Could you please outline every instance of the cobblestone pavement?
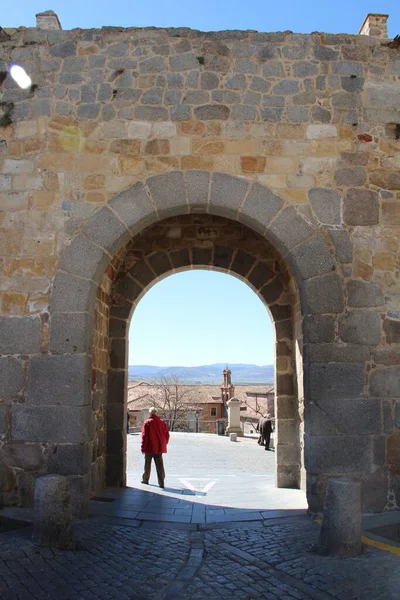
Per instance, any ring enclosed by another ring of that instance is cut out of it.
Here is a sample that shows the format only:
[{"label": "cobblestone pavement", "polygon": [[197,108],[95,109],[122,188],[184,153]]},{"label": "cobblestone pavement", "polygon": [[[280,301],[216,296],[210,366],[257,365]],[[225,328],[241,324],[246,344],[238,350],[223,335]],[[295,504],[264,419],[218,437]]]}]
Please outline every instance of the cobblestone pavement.
[{"label": "cobblestone pavement", "polygon": [[302,516],[252,523],[194,525],[149,523],[119,519],[90,519],[76,525],[76,531],[80,544],[79,550],[65,552],[36,547],[31,543],[29,529],[0,535],[0,600],[215,600],[223,598],[281,600],[325,600],[333,598],[340,600],[398,600],[400,587],[400,557],[368,547],[362,556],[350,559],[336,559],[316,555],[311,548],[318,535],[319,527],[308,517]]}]

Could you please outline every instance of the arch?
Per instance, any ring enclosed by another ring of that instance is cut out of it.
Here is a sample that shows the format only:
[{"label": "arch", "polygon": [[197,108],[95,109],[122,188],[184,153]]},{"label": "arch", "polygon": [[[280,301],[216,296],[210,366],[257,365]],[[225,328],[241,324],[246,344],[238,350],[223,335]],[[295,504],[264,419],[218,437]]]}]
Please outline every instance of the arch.
[{"label": "arch", "polygon": [[[120,400],[106,412],[111,434],[95,438],[93,433],[99,425],[94,421],[92,406],[101,403],[106,384],[104,372],[93,370],[93,336],[98,334],[95,323],[104,292],[102,285],[109,286],[122,261],[129,241],[146,229],[170,217],[201,214],[225,218],[244,226],[256,236],[275,249],[299,293],[296,302],[292,304],[290,318],[278,320],[287,308],[272,297],[280,292],[278,283],[263,282],[271,295],[263,300],[270,306],[276,306],[275,325],[282,328],[285,336],[293,336],[290,320],[295,313],[296,327],[297,360],[301,360],[303,335],[307,341],[307,323],[302,323],[302,316],[339,312],[343,309],[343,294],[340,280],[335,271],[335,260],[321,232],[295,207],[286,203],[264,186],[246,179],[217,172],[189,171],[168,173],[151,177],[144,182],[139,182],[117,195],[87,219],[60,259],[51,292],[50,317],[49,355],[37,357],[36,372],[40,371],[43,392],[41,404],[54,405],[54,371],[62,371],[64,379],[71,377],[82,382],[77,398],[71,399],[67,392],[61,398],[75,407],[68,414],[75,419],[72,448],[69,453],[80,457],[84,451],[86,467],[82,467],[82,460],[72,461],[69,467],[69,475],[76,480],[77,502],[82,500],[90,478],[98,489],[104,477],[105,464],[97,464],[89,476],[90,455],[97,452],[95,445],[112,451],[107,455],[122,456],[125,442],[121,433],[121,403],[125,381],[117,371],[109,373],[108,382]],[[286,465],[294,464],[293,455],[301,451],[300,446],[295,449],[286,448]],[[282,483],[294,480],[291,470],[281,470]],[[293,401],[287,401],[285,407],[290,412],[288,422],[294,419]],[[117,458],[118,481],[123,485],[121,459]],[[57,418],[69,418],[58,407],[52,407]],[[293,383],[288,384],[289,396],[294,397]],[[293,434],[293,423],[287,428],[287,437]],[[305,385],[308,386],[308,369],[305,369]],[[30,388],[33,380],[33,370],[30,374]]]}]

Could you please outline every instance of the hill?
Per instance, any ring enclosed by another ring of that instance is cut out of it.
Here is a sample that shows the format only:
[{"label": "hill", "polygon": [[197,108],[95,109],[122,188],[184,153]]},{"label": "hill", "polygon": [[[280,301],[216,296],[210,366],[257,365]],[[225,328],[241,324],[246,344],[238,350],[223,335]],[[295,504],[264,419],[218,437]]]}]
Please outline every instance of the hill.
[{"label": "hill", "polygon": [[[129,380],[145,380],[155,381],[165,377],[177,376],[183,383],[200,384],[218,384],[222,383],[222,373],[227,364],[224,363],[216,363],[216,364],[188,367],[179,366],[163,367],[147,365],[136,365],[128,367],[128,374]],[[255,384],[273,383],[274,379],[274,369],[273,365],[267,365],[263,366],[241,363],[228,365],[232,372],[232,384],[250,383]]]}]

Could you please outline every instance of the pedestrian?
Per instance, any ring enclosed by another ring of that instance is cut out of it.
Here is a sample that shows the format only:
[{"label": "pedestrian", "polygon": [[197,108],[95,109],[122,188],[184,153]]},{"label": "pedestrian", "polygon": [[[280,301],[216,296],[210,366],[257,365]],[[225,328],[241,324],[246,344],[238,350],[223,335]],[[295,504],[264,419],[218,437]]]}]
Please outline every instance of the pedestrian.
[{"label": "pedestrian", "polygon": [[256,431],[259,432],[259,437],[257,443],[260,445],[264,445],[263,432],[263,425],[264,419],[265,418],[261,417],[258,422],[256,427]]},{"label": "pedestrian", "polygon": [[150,476],[152,459],[154,459],[156,468],[159,487],[164,488],[165,473],[162,454],[167,452],[167,446],[170,435],[167,425],[157,414],[157,410],[154,406],[149,409],[149,417],[142,425],[141,451],[145,456],[145,465],[141,483],[148,484]]},{"label": "pedestrian", "polygon": [[272,431],[272,426],[271,415],[267,414],[263,416],[265,417],[262,424],[262,434],[265,444],[265,450],[269,450],[270,440],[271,435]]}]

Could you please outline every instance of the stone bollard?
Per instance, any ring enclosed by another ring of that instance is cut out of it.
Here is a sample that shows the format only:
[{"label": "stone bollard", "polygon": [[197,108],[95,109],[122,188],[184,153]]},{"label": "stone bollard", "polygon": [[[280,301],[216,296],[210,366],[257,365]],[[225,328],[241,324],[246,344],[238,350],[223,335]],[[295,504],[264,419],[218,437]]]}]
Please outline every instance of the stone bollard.
[{"label": "stone bollard", "polygon": [[34,520],[33,541],[36,545],[69,550],[74,550],[77,546],[72,527],[71,500],[69,480],[66,477],[58,475],[52,474],[51,475],[41,476],[35,479],[34,501],[35,515]]},{"label": "stone bollard", "polygon": [[230,441],[237,442],[237,433],[230,433]]},{"label": "stone bollard", "polygon": [[322,524],[318,548],[319,553],[326,555],[355,556],[362,553],[362,491],[361,482],[344,478],[330,478],[327,485]]}]

